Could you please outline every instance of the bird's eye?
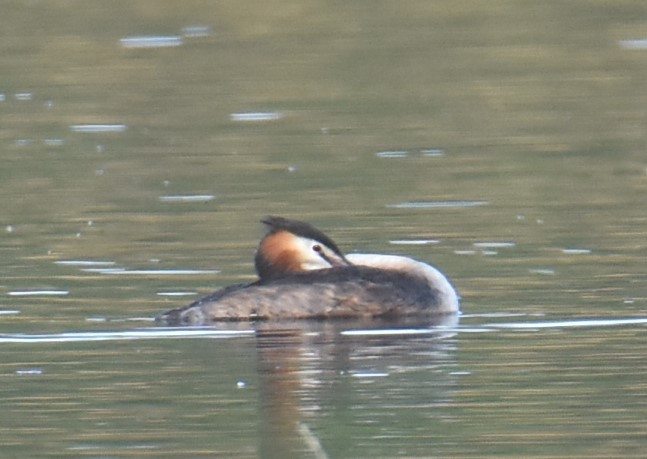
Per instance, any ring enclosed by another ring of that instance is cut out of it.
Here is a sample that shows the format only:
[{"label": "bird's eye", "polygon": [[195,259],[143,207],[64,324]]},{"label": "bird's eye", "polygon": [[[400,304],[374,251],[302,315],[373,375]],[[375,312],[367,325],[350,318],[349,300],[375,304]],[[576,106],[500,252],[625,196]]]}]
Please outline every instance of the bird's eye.
[{"label": "bird's eye", "polygon": [[323,250],[321,246],[322,245],[316,244],[312,247],[312,250],[318,253],[321,253]]}]

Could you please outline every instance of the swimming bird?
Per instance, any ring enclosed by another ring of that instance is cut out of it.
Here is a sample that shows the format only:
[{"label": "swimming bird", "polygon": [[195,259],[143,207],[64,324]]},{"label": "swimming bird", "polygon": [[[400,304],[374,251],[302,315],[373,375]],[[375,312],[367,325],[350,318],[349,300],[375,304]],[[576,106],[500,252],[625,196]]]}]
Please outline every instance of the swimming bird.
[{"label": "swimming bird", "polygon": [[460,310],[459,297],[449,281],[440,271],[428,264],[404,256],[373,254],[352,254],[344,255],[332,239],[309,223],[273,216],[261,220],[268,228],[267,234],[262,238],[255,256],[255,266],[259,279],[252,283],[225,287],[185,307],[170,310],[157,317],[157,323],[165,325],[203,325],[220,321],[242,321],[290,319],[394,318],[416,316],[435,316],[443,314],[457,314]]}]

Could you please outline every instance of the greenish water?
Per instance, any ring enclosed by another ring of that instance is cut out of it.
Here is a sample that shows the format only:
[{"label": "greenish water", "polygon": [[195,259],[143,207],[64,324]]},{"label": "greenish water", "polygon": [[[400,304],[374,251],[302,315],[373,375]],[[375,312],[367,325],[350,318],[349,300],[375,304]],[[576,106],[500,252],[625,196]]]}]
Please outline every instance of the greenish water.
[{"label": "greenish water", "polygon": [[[0,5],[0,155],[0,381],[0,457],[639,457],[644,454],[647,386],[644,340],[647,311],[647,174],[645,122],[647,51],[641,49],[647,17],[644,1],[558,2],[288,2],[5,2]],[[244,324],[232,335],[212,330],[206,336],[155,329],[150,319],[163,310],[182,305],[218,287],[253,278],[253,252],[262,231],[257,220],[269,213],[311,221],[335,239],[343,250],[403,254],[434,263],[450,277],[464,299],[460,324],[406,324],[407,331],[392,335],[385,323],[310,324],[274,326],[256,336]]]}]

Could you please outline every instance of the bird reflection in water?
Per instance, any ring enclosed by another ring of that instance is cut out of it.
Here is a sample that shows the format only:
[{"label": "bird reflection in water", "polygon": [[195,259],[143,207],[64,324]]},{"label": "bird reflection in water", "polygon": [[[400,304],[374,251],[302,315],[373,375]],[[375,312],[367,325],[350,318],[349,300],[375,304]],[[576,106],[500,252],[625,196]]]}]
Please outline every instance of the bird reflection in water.
[{"label": "bird reflection in water", "polygon": [[[322,458],[342,456],[356,448],[354,417],[371,408],[364,405],[360,392],[365,381],[358,378],[368,370],[362,366],[368,365],[372,372],[383,372],[379,377],[388,377],[390,372],[397,367],[397,375],[417,370],[416,365],[427,367],[445,363],[447,368],[454,366],[454,342],[455,328],[458,324],[458,316],[444,316],[422,323],[418,321],[415,328],[405,321],[368,321],[344,322],[301,321],[288,323],[266,322],[257,324],[256,343],[260,392],[259,418],[260,422],[259,456],[271,458],[309,457]],[[439,373],[434,389],[424,395],[431,400],[446,400],[453,376],[448,371]],[[379,404],[388,400],[389,394],[385,393],[371,398],[376,410],[383,409]],[[335,445],[327,444],[325,432],[335,425]],[[416,406],[418,398],[410,404]],[[421,394],[410,394],[416,398]]]}]

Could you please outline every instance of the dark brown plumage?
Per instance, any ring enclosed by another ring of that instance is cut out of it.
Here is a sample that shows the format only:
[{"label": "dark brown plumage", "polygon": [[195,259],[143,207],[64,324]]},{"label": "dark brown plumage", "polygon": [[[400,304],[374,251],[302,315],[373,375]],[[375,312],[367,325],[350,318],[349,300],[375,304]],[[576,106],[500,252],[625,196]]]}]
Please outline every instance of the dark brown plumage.
[{"label": "dark brown plumage", "polygon": [[171,310],[159,316],[156,322],[166,325],[202,325],[214,322],[285,319],[384,318],[415,316],[426,316],[459,312],[458,296],[445,277],[433,267],[404,257],[376,255],[353,255],[346,258],[331,239],[307,223],[276,217],[268,217],[262,221],[269,226],[269,232],[261,241],[255,260],[260,280],[256,282],[225,287],[185,307]]}]

